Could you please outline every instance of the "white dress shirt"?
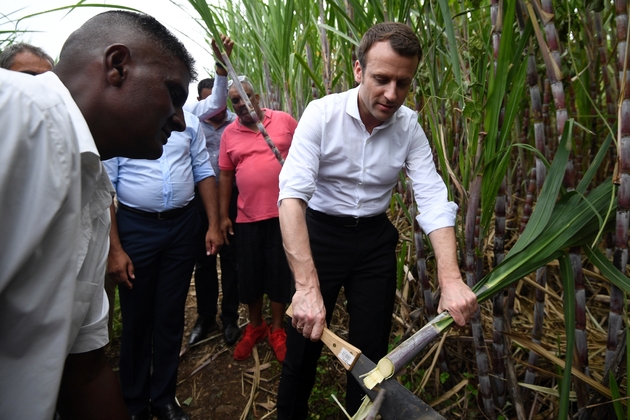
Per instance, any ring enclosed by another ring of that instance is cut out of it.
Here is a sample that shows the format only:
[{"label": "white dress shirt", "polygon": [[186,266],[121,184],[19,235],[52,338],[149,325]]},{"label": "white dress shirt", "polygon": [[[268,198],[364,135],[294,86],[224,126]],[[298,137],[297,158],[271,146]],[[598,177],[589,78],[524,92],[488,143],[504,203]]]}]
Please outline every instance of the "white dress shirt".
[{"label": "white dress shirt", "polygon": [[214,116],[224,109],[226,108],[227,95],[228,91],[227,86],[227,77],[225,76],[216,75],[212,91],[212,94],[205,99],[197,102],[194,105],[186,106],[186,110],[198,117],[200,121],[203,121]]},{"label": "white dress shirt", "polygon": [[109,342],[107,324],[109,313],[109,303],[104,286],[104,279],[109,248],[109,234],[111,222],[109,209],[113,201],[114,189],[103,166],[88,125],[68,90],[54,73],[48,72],[38,77],[61,96],[69,113],[78,139],[81,158],[81,185],[82,189],[81,232],[79,243],[77,267],[77,283],[75,293],[69,348],[69,353],[83,353],[104,347]]},{"label": "white dress shirt", "polygon": [[0,122],[3,132],[0,142],[0,418],[52,420],[68,346],[77,272],[77,249],[80,232],[81,187],[81,163],[77,138],[70,115],[62,98],[45,83],[43,78],[0,69]]},{"label": "white dress shirt", "polygon": [[366,129],[360,118],[358,106],[358,88],[338,94],[333,94],[311,102],[307,107],[298,124],[288,156],[280,174],[280,189],[279,202],[286,198],[297,198],[306,202],[313,209],[330,215],[360,217],[374,216],[385,212],[389,206],[393,187],[397,184],[399,172],[404,168],[412,182],[419,211],[417,219],[426,234],[436,229],[454,225],[457,208],[456,204],[448,201],[446,186],[434,167],[431,149],[425,134],[417,121],[417,114],[403,105],[391,118],[375,128],[371,135]]}]

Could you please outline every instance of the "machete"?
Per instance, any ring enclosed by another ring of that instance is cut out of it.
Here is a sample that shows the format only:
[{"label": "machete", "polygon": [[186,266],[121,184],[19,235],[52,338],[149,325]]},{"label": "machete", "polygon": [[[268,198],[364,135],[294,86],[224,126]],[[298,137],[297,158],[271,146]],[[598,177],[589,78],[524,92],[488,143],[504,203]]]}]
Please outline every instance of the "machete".
[{"label": "machete", "polygon": [[[372,401],[374,401],[381,389],[385,390],[385,396],[379,412],[383,420],[424,420],[445,419],[442,416],[401,384],[394,378],[387,379],[370,390],[366,388],[362,377],[376,367],[375,363],[362,354],[360,350],[342,339],[325,327],[320,339],[332,352],[342,364],[352,375]],[[287,315],[292,317],[292,307],[287,308]]]}]

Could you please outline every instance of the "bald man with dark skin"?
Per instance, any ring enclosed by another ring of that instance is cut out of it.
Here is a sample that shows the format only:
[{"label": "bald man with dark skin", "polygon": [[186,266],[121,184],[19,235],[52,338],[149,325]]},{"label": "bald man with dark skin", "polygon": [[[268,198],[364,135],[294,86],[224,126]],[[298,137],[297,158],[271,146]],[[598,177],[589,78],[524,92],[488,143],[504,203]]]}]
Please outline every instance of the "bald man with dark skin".
[{"label": "bald man with dark skin", "polygon": [[[53,71],[69,91],[88,125],[101,160],[119,156],[133,158],[156,159],[162,155],[162,148],[173,131],[182,131],[186,128],[182,110],[188,94],[188,83],[195,78],[194,62],[183,46],[160,24],[149,16],[118,11],[102,13],[91,19],[69,37],[61,52],[59,60]],[[102,347],[86,352],[69,354],[66,360],[58,400],[57,409],[62,419],[128,419],[129,415],[122,396],[119,381],[108,364]]]}]

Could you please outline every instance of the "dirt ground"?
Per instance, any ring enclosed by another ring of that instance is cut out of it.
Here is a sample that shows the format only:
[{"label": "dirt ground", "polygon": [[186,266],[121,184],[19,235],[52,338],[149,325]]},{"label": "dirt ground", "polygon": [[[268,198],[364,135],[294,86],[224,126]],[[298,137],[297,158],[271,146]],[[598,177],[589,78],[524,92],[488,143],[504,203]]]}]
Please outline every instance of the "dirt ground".
[{"label": "dirt ground", "polygon": [[[214,331],[208,338],[197,345],[187,349],[183,346],[180,361],[176,396],[180,404],[193,420],[275,419],[276,418],[275,405],[281,367],[267,341],[258,344],[253,355],[245,361],[234,361],[232,354],[235,346],[227,347],[223,341],[221,331]],[[310,405],[313,419],[332,420],[345,418],[330,397],[332,392],[343,402],[342,390],[346,379],[343,370],[332,354],[324,354]],[[196,300],[193,278],[186,306],[186,322],[184,339],[185,343],[196,319]],[[117,371],[120,345],[120,338],[115,333],[107,352],[111,366]],[[241,304],[239,324],[243,329],[247,321],[246,307]],[[257,387],[253,387],[252,382],[258,367],[260,379]]]}]

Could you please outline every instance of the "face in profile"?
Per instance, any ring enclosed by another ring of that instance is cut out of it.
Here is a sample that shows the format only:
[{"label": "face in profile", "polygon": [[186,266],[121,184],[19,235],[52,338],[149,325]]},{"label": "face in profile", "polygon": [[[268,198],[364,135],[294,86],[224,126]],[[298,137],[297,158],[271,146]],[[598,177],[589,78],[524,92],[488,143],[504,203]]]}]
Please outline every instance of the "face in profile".
[{"label": "face in profile", "polygon": [[361,64],[357,61],[354,68],[355,80],[360,83],[359,92],[359,109],[362,121],[369,128],[376,127],[391,117],[404,103],[412,83],[419,61],[418,57],[408,57],[400,55],[393,50],[388,41],[381,41],[374,44],[367,52],[365,68],[361,68]]},{"label": "face in profile", "polygon": [[38,56],[28,51],[20,51],[13,58],[13,62],[9,70],[35,75],[41,74],[48,71],[52,70],[53,66],[47,59]]},{"label": "face in profile", "polygon": [[163,147],[173,131],[183,131],[186,127],[182,108],[187,99],[190,76],[188,69],[179,59],[167,55],[156,48],[151,48],[148,54],[139,54],[132,60],[128,70],[127,78],[117,93],[115,101],[119,106],[117,112],[120,117],[120,125],[118,145],[121,150],[115,152],[115,155],[133,158],[156,159],[162,155]]}]

